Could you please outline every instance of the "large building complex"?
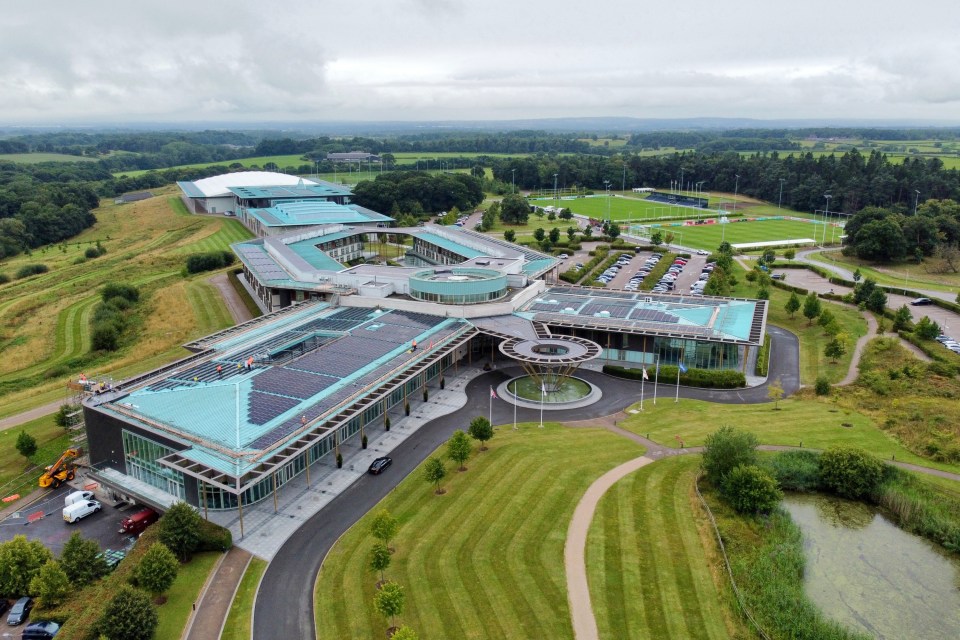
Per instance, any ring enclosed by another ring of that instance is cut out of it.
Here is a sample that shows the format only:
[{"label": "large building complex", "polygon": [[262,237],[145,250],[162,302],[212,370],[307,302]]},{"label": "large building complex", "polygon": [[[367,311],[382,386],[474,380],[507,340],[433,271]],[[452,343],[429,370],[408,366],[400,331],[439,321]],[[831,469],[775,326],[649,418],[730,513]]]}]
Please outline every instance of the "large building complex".
[{"label": "large building complex", "polygon": [[[551,256],[459,228],[431,226],[393,229],[336,224],[239,243],[234,247],[243,264],[244,279],[269,314],[186,345],[194,355],[120,384],[112,391],[85,401],[91,465],[104,483],[136,496],[153,495],[153,504],[180,499],[207,509],[231,509],[261,501],[324,456],[335,454],[343,442],[369,429],[383,429],[388,413],[402,411],[449,370],[490,358],[511,358],[526,368],[546,359],[559,370],[587,358],[633,366],[683,363],[686,367],[748,369],[764,337],[767,301],[634,293],[554,284],[558,261]],[[246,186],[245,193],[258,195],[271,190]],[[389,262],[383,258],[383,246],[393,247]]]}]

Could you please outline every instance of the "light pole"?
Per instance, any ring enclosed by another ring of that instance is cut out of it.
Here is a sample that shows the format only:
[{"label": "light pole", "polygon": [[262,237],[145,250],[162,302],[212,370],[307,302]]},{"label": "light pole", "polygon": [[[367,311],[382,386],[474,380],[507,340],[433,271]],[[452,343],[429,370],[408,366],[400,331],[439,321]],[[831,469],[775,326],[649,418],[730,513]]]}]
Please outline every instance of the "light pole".
[{"label": "light pole", "polygon": [[783,182],[784,184],[785,179],[781,178],[779,179],[780,187],[778,201],[778,210],[781,208],[782,200]]},{"label": "light pole", "polygon": [[557,192],[557,181],[558,175],[559,174],[555,173],[553,174],[554,180],[554,206],[556,207],[558,203]]},{"label": "light pole", "polygon": [[826,206],[824,222],[825,226],[824,227],[823,242],[821,246],[826,243],[825,239],[826,233],[826,227],[829,223],[829,206],[832,195],[830,194],[824,194],[826,201]]},{"label": "light pole", "polygon": [[623,167],[622,180],[622,187],[621,192],[625,191],[625,178],[626,164],[624,163],[622,169]]},{"label": "light pole", "polygon": [[918,215],[917,214],[918,203],[920,192],[919,190],[915,190],[916,195],[915,198],[914,216]]},{"label": "light pole", "polygon": [[610,183],[608,180],[604,180],[605,187],[606,191],[607,203],[607,218],[608,224],[610,221]]},{"label": "light pole", "polygon": [[738,190],[739,177],[741,177],[737,174],[735,174],[735,198],[733,202],[733,206],[734,216],[736,216],[736,210]]},{"label": "light pole", "polygon": [[681,167],[680,190],[682,193],[683,187],[683,179],[684,169],[685,168]]},{"label": "light pole", "polygon": [[511,170],[511,178],[512,190],[512,194],[516,194],[515,187],[515,168]]}]

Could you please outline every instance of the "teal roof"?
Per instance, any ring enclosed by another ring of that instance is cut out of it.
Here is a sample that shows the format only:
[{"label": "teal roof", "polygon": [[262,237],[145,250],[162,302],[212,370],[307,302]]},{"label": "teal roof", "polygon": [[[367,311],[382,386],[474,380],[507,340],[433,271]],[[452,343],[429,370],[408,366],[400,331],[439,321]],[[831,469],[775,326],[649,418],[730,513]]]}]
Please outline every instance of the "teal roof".
[{"label": "teal roof", "polygon": [[308,200],[300,201],[284,202],[269,208],[259,209],[247,209],[247,213],[255,217],[265,225],[271,227],[340,224],[359,224],[373,222],[391,222],[392,218],[367,210],[358,210],[353,207],[325,200]]},{"label": "teal roof", "polygon": [[323,182],[319,184],[302,184],[290,186],[229,187],[229,191],[238,197],[244,199],[276,199],[280,200],[299,199],[326,198],[340,196],[349,196],[353,193],[348,189],[332,183]]},{"label": "teal roof", "polygon": [[416,233],[416,236],[431,244],[458,254],[468,259],[489,255],[489,253],[477,250],[448,239],[444,238],[428,232]]},{"label": "teal roof", "polygon": [[535,260],[524,263],[523,268],[524,273],[528,275],[536,275],[554,266],[559,260],[555,258],[542,258],[544,259]]},{"label": "teal roof", "polygon": [[200,189],[191,181],[178,181],[177,184],[186,196],[198,198],[206,197],[204,192]]},{"label": "teal roof", "polygon": [[313,267],[319,270],[338,271],[345,269],[343,265],[332,258],[326,253],[320,250],[317,245],[319,238],[303,241],[287,245],[291,250],[306,261]]}]

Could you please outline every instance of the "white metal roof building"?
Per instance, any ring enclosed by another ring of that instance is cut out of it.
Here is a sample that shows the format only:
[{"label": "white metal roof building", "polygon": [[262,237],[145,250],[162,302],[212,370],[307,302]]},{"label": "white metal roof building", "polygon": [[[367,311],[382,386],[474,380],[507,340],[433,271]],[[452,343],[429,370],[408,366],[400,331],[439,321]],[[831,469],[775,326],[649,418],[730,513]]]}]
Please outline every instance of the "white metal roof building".
[{"label": "white metal roof building", "polygon": [[177,183],[182,192],[182,199],[190,212],[197,213],[221,213],[234,210],[236,196],[230,188],[293,186],[300,184],[315,185],[317,182],[297,176],[274,172],[254,171],[245,171],[219,175],[195,181],[181,181]]}]

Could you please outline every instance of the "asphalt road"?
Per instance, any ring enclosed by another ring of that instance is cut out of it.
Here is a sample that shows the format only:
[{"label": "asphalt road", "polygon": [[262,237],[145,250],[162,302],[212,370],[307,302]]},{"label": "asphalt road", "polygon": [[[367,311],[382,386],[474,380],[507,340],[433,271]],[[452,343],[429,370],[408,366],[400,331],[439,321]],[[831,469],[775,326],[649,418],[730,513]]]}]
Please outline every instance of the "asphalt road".
[{"label": "asphalt road", "polygon": [[[488,405],[487,389],[506,380],[510,376],[502,370],[495,370],[472,380],[466,387],[469,402],[460,410],[426,424],[391,453],[394,463],[388,471],[378,476],[365,475],[304,524],[283,546],[269,565],[261,582],[254,609],[254,638],[314,639],[313,588],[324,557],[340,536],[384,497],[457,429],[464,428],[474,416],[487,415]],[[599,386],[604,393],[602,401],[590,406],[563,412],[549,412],[549,419],[569,421],[581,420],[612,414],[640,400],[640,383],[614,378],[593,371],[580,371],[578,375]],[[792,333],[771,326],[772,346],[769,380],[780,378],[787,395],[799,388],[799,363],[798,340]],[[680,387],[679,396],[726,403],[756,403],[768,401],[766,384],[749,389],[733,390],[704,390]],[[494,402],[493,424],[507,424],[513,421],[513,405],[499,400]],[[517,421],[539,421],[538,409],[517,409]],[[676,387],[662,381],[659,390],[660,398],[676,394]],[[652,399],[652,384],[646,383],[644,396]]]}]

